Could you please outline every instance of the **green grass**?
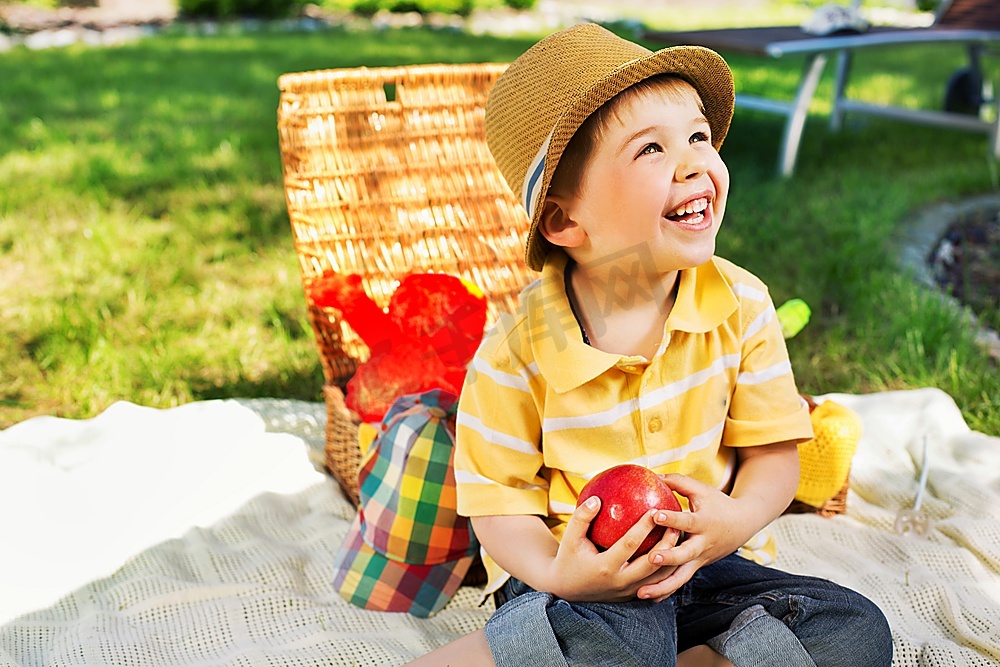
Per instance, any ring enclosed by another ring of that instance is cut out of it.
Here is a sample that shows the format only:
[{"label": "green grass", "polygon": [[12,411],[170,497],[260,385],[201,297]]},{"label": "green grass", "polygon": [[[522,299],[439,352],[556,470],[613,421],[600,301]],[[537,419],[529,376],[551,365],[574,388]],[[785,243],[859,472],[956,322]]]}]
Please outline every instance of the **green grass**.
[{"label": "green grass", "polygon": [[[279,396],[321,401],[322,374],[309,325],[283,197],[275,122],[279,74],[320,68],[429,62],[506,61],[521,53],[535,40],[467,36],[459,33],[409,30],[376,33],[258,34],[205,37],[171,35],[110,49],[11,50],[0,58],[0,315],[0,428],[38,413],[88,418],[120,399],[160,407],[216,397]],[[812,323],[789,344],[801,390],[816,393],[938,386],[953,395],[973,428],[1000,435],[1000,369],[972,343],[962,319],[894,269],[893,240],[912,213],[934,202],[995,189],[983,136],[871,121],[831,135],[819,114],[809,120],[797,175],[787,182],[773,176],[781,123],[774,117],[739,112],[723,152],[732,173],[733,188],[719,251],[766,279],[777,301],[800,295],[815,309]],[[962,63],[962,51],[922,48],[859,56],[856,94],[933,105],[949,72]],[[733,57],[731,61],[741,91],[776,90],[791,97],[802,62]],[[816,112],[829,105],[830,81],[824,81]]]}]

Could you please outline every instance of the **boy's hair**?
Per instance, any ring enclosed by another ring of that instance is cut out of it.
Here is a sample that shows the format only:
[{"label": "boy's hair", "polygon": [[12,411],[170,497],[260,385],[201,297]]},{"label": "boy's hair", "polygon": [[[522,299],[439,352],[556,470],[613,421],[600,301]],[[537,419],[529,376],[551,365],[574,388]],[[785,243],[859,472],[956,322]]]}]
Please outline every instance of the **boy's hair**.
[{"label": "boy's hair", "polygon": [[618,110],[627,102],[641,95],[655,90],[674,102],[683,102],[694,96],[700,111],[704,113],[703,105],[697,91],[682,77],[672,74],[660,74],[643,80],[631,86],[608,100],[582,123],[566,146],[550,182],[549,191],[566,195],[576,194],[583,174],[597,147],[601,142],[612,118],[618,119]]},{"label": "boy's hair", "polygon": [[491,89],[485,111],[485,133],[490,150],[507,184],[519,198],[530,219],[525,251],[525,262],[532,269],[541,270],[550,246],[538,230],[543,201],[551,179],[567,144],[581,124],[607,101],[632,85],[660,74],[674,74],[688,81],[699,94],[711,130],[713,146],[718,149],[726,136],[732,116],[735,98],[731,71],[723,59],[713,51],[700,46],[673,46],[654,52],[594,24],[581,24],[555,33],[541,40],[513,62]]}]

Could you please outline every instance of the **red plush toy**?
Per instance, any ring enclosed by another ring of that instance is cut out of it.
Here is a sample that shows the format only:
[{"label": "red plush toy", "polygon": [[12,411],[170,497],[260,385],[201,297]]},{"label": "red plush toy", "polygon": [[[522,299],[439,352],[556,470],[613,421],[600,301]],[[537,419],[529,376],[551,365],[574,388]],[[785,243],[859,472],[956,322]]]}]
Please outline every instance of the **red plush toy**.
[{"label": "red plush toy", "polygon": [[331,274],[322,277],[312,284],[309,295],[318,307],[335,307],[371,350],[371,358],[359,366],[347,386],[346,405],[366,422],[379,422],[398,396],[439,388],[458,394],[464,381],[466,368],[481,340],[486,320],[486,298],[476,286],[448,274],[413,274],[404,278],[391,297],[387,314],[365,293],[360,275]]}]

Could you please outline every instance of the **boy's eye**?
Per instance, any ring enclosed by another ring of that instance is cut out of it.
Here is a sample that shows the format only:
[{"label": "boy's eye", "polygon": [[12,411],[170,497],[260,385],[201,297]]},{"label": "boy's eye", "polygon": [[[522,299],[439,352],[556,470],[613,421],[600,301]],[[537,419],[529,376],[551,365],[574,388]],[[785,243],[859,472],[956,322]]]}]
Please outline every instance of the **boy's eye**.
[{"label": "boy's eye", "polygon": [[656,143],[651,143],[644,146],[640,151],[639,155],[644,155],[658,153],[663,152],[661,146]]},{"label": "boy's eye", "polygon": [[697,132],[692,135],[690,139],[690,143],[702,142],[706,142],[710,141],[708,134],[704,132]]}]

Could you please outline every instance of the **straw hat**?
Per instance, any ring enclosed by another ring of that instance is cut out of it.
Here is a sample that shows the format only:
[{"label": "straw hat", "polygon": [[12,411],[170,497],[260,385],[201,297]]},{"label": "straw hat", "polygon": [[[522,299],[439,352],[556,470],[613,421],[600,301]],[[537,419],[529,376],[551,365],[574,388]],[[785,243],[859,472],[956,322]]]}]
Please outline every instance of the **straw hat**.
[{"label": "straw hat", "polygon": [[699,93],[712,131],[713,144],[718,150],[728,130],[734,107],[734,90],[731,72],[724,60],[712,50],[696,46],[676,46],[653,52],[594,24],[581,24],[550,35],[536,44],[514,61],[491,89],[486,108],[486,138],[495,160],[508,185],[519,198],[531,220],[525,256],[527,266],[540,271],[549,246],[537,231],[543,200],[553,174],[567,144],[582,122],[607,101],[633,84],[657,74],[675,74],[690,82]]}]

